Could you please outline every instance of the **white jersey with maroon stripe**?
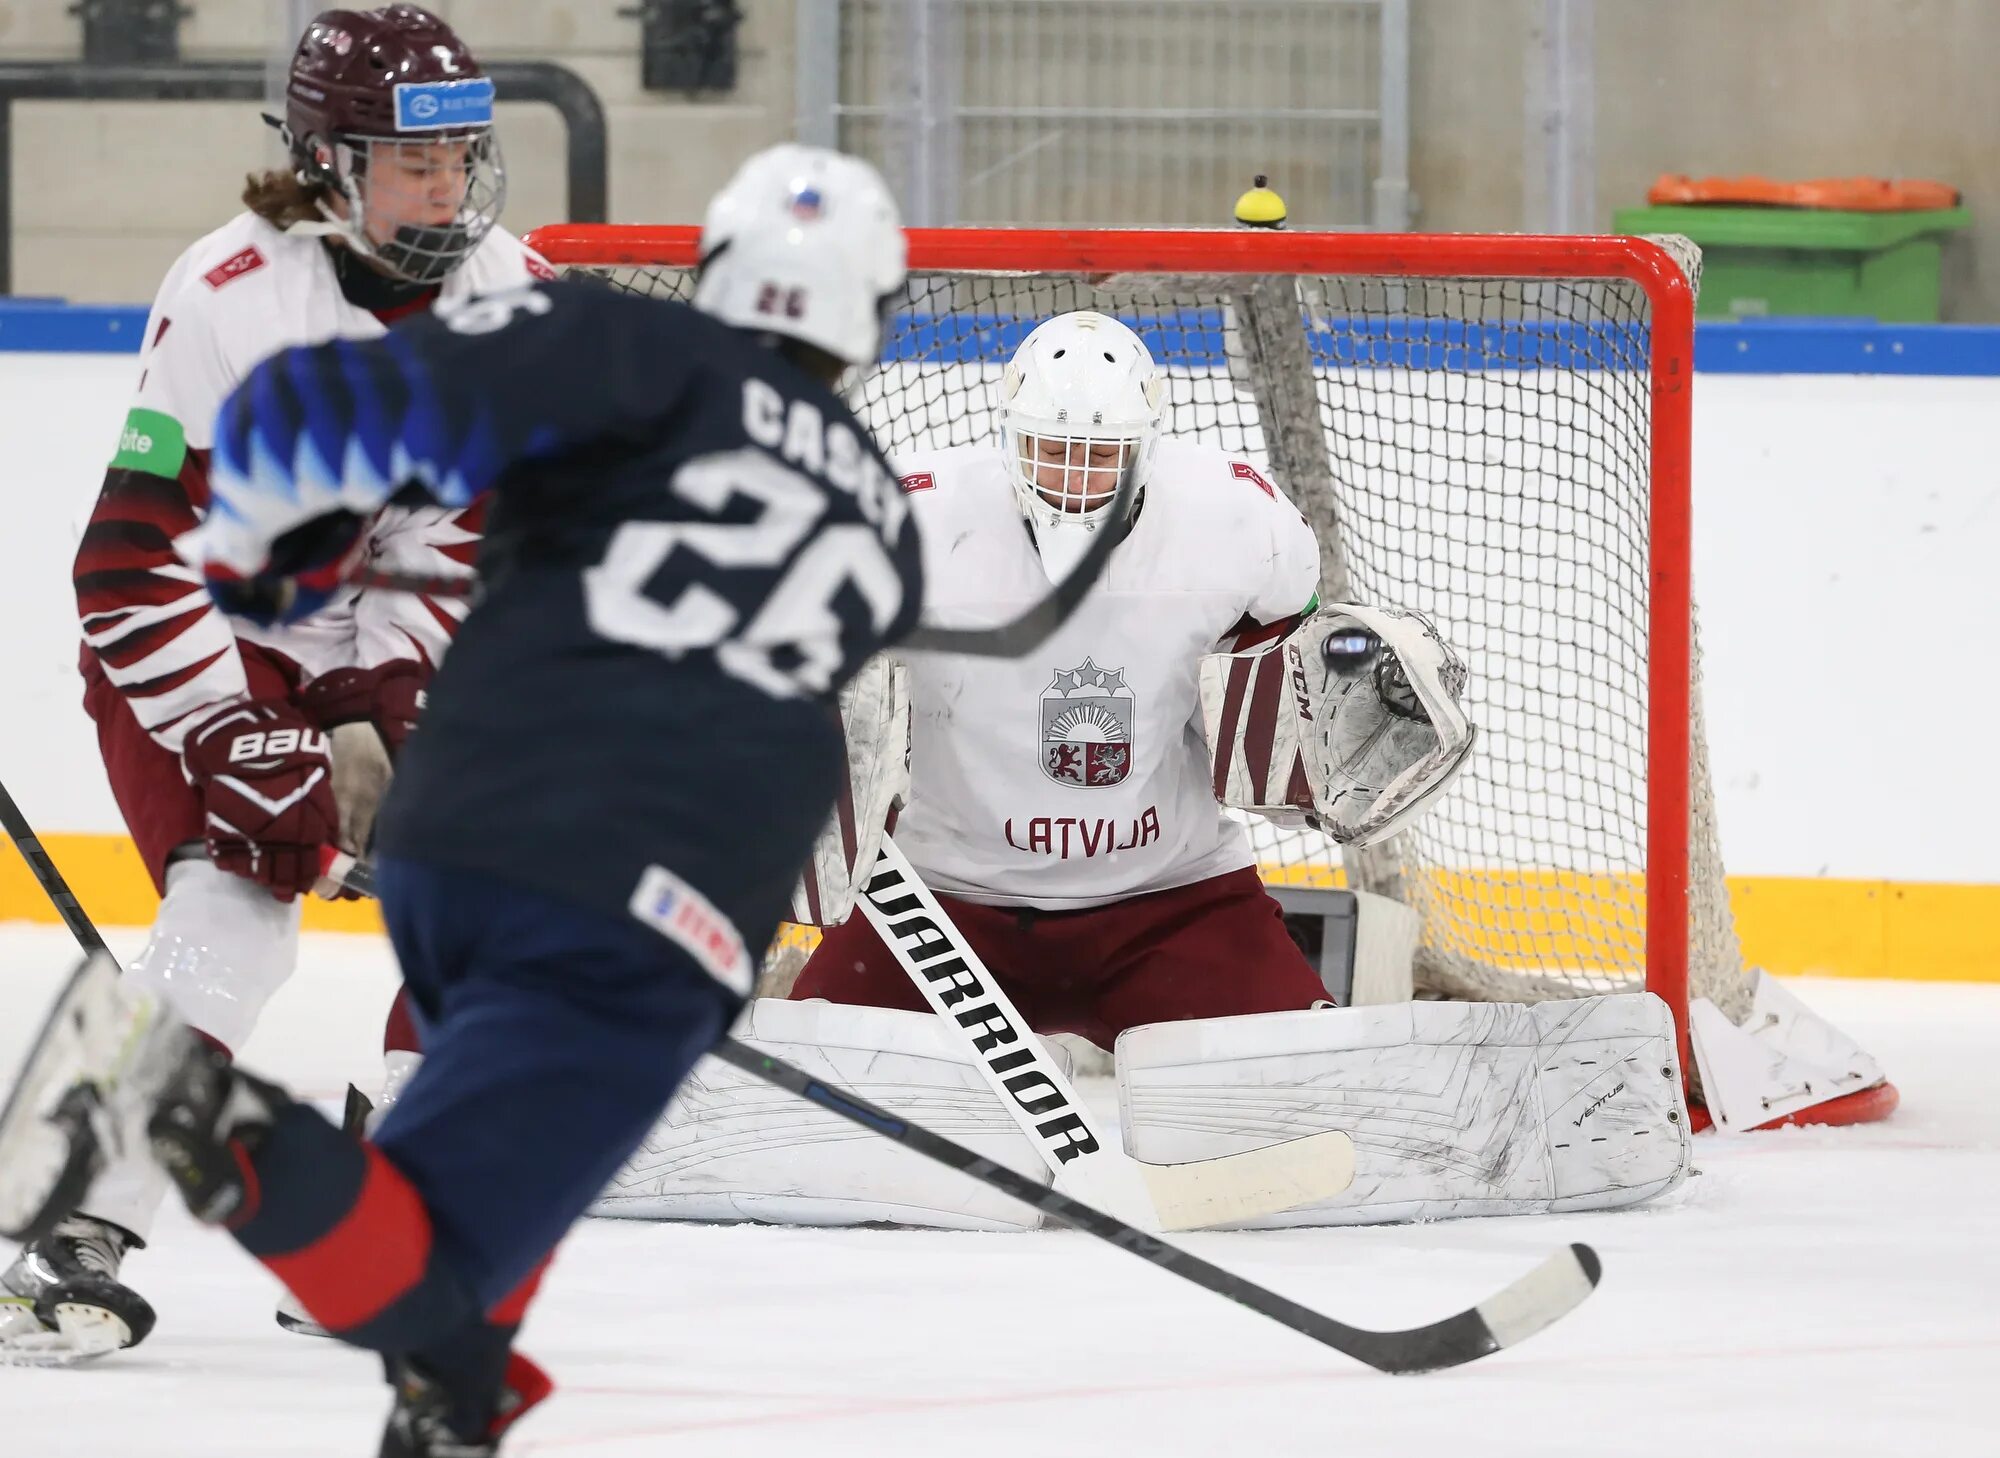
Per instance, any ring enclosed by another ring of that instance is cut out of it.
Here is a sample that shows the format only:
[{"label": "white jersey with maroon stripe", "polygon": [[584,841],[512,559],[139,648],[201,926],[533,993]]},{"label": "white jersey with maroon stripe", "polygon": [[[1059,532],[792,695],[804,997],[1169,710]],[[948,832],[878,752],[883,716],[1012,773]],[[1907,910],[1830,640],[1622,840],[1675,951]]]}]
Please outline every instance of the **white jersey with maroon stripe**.
[{"label": "white jersey with maroon stripe", "polygon": [[[298,664],[305,681],[338,666],[372,667],[396,658],[436,662],[464,613],[464,603],[389,593],[342,592],[311,620],[285,629],[258,629],[226,619],[211,607],[198,576],[175,557],[170,541],[207,510],[207,461],[218,407],[258,362],[284,347],[339,338],[368,339],[387,332],[382,318],[344,297],[326,245],[317,237],[293,236],[246,212],[191,246],[168,271],[149,316],[138,386],[106,484],[78,554],[76,581],[84,638],[145,728],[170,750],[211,707],[247,692],[237,639],[258,642]],[[368,550],[378,566],[420,573],[467,571],[476,538],[458,511],[390,508],[369,529]],[[553,272],[517,239],[496,227],[442,286],[439,302],[518,286]]]},{"label": "white jersey with maroon stripe", "polygon": [[[1209,878],[1254,863],[1246,835],[1218,806],[1201,731],[1199,660],[1250,625],[1281,622],[1308,609],[1318,577],[1317,542],[1301,516],[1251,464],[1204,445],[1169,438],[1159,444],[1133,531],[1112,555],[1103,578],[1067,623],[1041,647],[1017,661],[910,652],[912,722],[911,801],[897,824],[896,842],[933,887],[976,902],[1057,909],[1087,907]],[[1051,586],[1014,497],[1001,452],[990,445],[911,455],[897,464],[923,537],[927,624],[981,627],[1008,620],[1046,594]]]}]

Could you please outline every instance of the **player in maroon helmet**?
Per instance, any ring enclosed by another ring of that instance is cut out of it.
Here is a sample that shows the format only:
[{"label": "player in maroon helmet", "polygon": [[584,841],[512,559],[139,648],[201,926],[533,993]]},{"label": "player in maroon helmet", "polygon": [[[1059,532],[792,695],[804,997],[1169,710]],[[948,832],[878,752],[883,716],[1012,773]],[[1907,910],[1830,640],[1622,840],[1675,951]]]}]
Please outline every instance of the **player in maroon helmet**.
[{"label": "player in maroon helmet", "polygon": [[417,284],[439,283],[473,255],[495,224],[505,196],[505,174],[492,124],[494,86],[450,26],[416,6],[396,5],[369,12],[327,11],[310,25],[293,60],[286,93],[286,116],[280,125],[297,172],[325,223],[304,228],[330,233],[387,275]]}]

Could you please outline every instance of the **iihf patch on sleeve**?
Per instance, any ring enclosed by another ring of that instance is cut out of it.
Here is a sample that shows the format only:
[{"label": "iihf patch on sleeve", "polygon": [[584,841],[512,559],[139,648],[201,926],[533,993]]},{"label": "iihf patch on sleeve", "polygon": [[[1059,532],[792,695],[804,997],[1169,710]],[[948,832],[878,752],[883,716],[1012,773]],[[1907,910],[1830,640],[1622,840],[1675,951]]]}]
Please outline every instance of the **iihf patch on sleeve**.
[{"label": "iihf patch on sleeve", "polygon": [[731,920],[690,884],[660,865],[647,867],[627,906],[633,916],[683,948],[709,976],[740,996],[748,997],[754,984],[754,970],[742,939]]},{"label": "iihf patch on sleeve", "polygon": [[553,267],[534,252],[524,250],[524,262],[528,272],[535,278],[545,281],[554,281],[557,275]]},{"label": "iihf patch on sleeve", "polygon": [[933,473],[925,472],[899,476],[899,483],[904,493],[910,493],[934,489],[935,482]]},{"label": "iihf patch on sleeve", "polygon": [[264,266],[266,260],[253,244],[243,249],[204,274],[203,278],[211,289],[218,289],[233,280]]},{"label": "iihf patch on sleeve", "polygon": [[1270,483],[1251,465],[1245,462],[1233,461],[1230,466],[1235,479],[1250,481],[1262,490],[1266,495],[1275,499],[1276,493]]}]

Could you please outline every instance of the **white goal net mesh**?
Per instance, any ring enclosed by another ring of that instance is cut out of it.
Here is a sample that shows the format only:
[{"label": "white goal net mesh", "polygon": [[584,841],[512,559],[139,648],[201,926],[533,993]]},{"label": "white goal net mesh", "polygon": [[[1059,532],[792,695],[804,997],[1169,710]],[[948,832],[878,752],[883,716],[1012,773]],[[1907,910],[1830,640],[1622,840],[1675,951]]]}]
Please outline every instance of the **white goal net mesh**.
[{"label": "white goal net mesh", "polygon": [[[1001,368],[1034,323],[1080,307],[1116,315],[1140,332],[1169,376],[1168,432],[1202,439],[1249,460],[1302,508],[1323,542],[1322,598],[1410,605],[1430,614],[1472,669],[1467,706],[1481,738],[1466,772],[1438,807],[1388,844],[1348,858],[1348,879],[1412,904],[1424,918],[1418,985],[1446,996],[1519,999],[1632,989],[1646,982],[1651,404],[1648,299],[1636,285],[1603,281],[1268,275],[1228,277],[916,272],[895,314],[883,364],[852,381],[849,398],[889,453],[992,440]],[[1719,855],[1696,693],[1687,725],[1692,761],[1689,989],[1740,1018],[1749,1000]],[[1256,825],[1253,831],[1267,880],[1330,886],[1343,871],[1340,851],[1318,833]],[[635,292],[686,297],[692,277],[681,267],[619,265],[588,270]]]}]

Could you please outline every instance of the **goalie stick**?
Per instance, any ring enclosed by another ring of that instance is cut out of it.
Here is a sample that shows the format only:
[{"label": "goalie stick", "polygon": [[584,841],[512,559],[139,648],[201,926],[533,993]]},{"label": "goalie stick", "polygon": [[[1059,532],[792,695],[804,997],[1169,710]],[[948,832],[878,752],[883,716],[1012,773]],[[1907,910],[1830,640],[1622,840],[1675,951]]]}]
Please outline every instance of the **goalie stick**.
[{"label": "goalie stick", "polygon": [[[1039,601],[1008,622],[980,628],[915,627],[897,646],[900,650],[941,652],[983,657],[1018,657],[1035,649],[1065,623],[1098,580],[1109,556],[1130,531],[1133,507],[1139,494],[1135,463],[1127,463],[1111,503],[1110,524],[1094,533],[1091,543],[1071,571]],[[462,597],[477,600],[481,591],[480,579],[470,574],[414,574],[361,567],[346,573],[342,580],[351,586],[440,597]]]},{"label": "goalie stick", "polygon": [[1100,1137],[1075,1090],[894,841],[886,836],[857,905],[933,1010],[973,1059],[993,1092],[1069,1194],[1151,1230],[1185,1230],[1246,1220],[1331,1198],[1352,1183],[1355,1155],[1349,1135],[1334,1130],[1217,1158],[1163,1166],[1136,1160]]},{"label": "goalie stick", "polygon": [[[1588,1245],[1570,1244],[1481,1303],[1436,1322],[1402,1330],[1376,1331],[1341,1323],[1041,1184],[856,1096],[816,1080],[795,1067],[725,1035],[710,1055],[996,1189],[1060,1222],[1095,1237],[1378,1370],[1393,1374],[1413,1374],[1462,1365],[1519,1343],[1564,1316],[1589,1295],[1601,1276],[1601,1263]],[[91,969],[107,963],[94,957],[74,976],[28,1058],[31,1071],[51,1033],[73,1027],[87,1008],[86,984]],[[46,854],[28,862],[40,886],[59,907],[76,903]],[[52,1211],[52,1189],[31,1217],[11,1221],[0,1233],[15,1239],[30,1238],[65,1211]],[[11,1148],[27,1089],[19,1081],[0,1115],[0,1153]],[[79,908],[71,930],[89,951],[102,946],[101,940]],[[356,864],[345,871],[345,884],[360,893],[373,890],[368,866]],[[79,1069],[79,1089],[91,1098],[104,1069]],[[85,1148],[67,1162],[87,1167],[97,1150]],[[0,1188],[12,1179],[11,1165],[0,1165]],[[18,843],[33,834],[8,824]]]}]

